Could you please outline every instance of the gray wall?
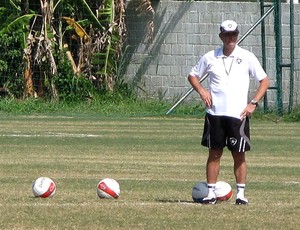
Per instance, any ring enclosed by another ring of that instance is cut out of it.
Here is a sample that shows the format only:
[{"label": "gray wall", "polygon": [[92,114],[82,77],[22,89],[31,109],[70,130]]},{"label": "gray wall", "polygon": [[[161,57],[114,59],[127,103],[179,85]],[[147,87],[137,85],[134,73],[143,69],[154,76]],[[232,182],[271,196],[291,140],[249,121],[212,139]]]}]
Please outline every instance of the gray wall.
[{"label": "gray wall", "polygon": [[[219,26],[222,21],[228,19],[232,19],[238,22],[241,35],[245,34],[248,30],[256,21],[260,19],[260,7],[259,3],[206,1],[196,2],[164,1],[158,2],[154,7],[156,12],[154,18],[155,28],[153,41],[149,44],[145,43],[146,37],[147,18],[152,18],[148,15],[138,16],[132,0],[127,2],[128,52],[126,59],[128,65],[126,71],[126,80],[134,85],[140,97],[153,98],[161,100],[176,101],[191,88],[187,80],[187,76],[190,70],[197,62],[200,56],[212,49],[214,49],[219,46],[221,42],[218,36],[219,32]],[[271,86],[276,86],[275,44],[274,29],[274,14],[272,13],[265,19],[266,37],[266,54],[267,58],[266,67],[266,71],[271,80]],[[300,105],[300,43],[300,19],[299,14],[300,8],[300,4],[295,4],[295,75],[294,106]],[[290,63],[289,56],[289,44],[290,40],[289,29],[289,4],[284,3],[282,6],[282,21],[283,63]],[[261,27],[260,25],[239,45],[251,51],[261,60],[262,55],[261,40]],[[284,68],[283,75],[283,101],[285,109],[288,105],[289,95],[289,68]],[[268,105],[271,107],[277,107],[277,91],[269,89],[267,94],[268,96]],[[199,96],[194,92],[184,101],[189,102],[199,100]],[[250,91],[249,96],[253,95],[258,84],[251,80]]]}]

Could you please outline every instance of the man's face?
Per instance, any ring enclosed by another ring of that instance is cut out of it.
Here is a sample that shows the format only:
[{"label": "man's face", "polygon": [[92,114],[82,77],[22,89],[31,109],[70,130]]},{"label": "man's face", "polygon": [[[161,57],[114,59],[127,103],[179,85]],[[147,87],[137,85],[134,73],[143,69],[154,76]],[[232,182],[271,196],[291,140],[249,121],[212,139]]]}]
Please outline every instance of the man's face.
[{"label": "man's face", "polygon": [[238,34],[237,32],[229,32],[225,33],[220,33],[219,36],[222,41],[225,47],[226,46],[235,46],[237,42]]}]

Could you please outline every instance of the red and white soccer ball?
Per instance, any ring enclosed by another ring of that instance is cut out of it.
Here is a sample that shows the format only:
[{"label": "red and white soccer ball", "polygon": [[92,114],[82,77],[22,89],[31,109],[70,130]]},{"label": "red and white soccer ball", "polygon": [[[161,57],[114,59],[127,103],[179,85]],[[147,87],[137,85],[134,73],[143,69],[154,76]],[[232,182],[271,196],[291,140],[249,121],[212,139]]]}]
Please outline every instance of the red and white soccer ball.
[{"label": "red and white soccer ball", "polygon": [[207,197],[208,195],[208,187],[206,182],[200,182],[196,183],[192,189],[192,198],[194,202],[199,203],[203,203],[203,198]]},{"label": "red and white soccer ball", "polygon": [[39,177],[39,178],[32,182],[32,191],[34,196],[37,197],[46,198],[51,197],[55,194],[56,190],[56,186],[53,180],[48,177]]},{"label": "red and white soccer ball", "polygon": [[113,199],[117,199],[120,195],[120,187],[119,183],[115,180],[110,178],[105,178],[98,183],[97,188],[97,194],[99,197],[100,198]]},{"label": "red and white soccer ball", "polygon": [[222,181],[218,181],[216,184],[215,191],[214,191],[216,195],[218,201],[226,201],[230,199],[232,197],[233,193],[232,189],[229,183]]}]

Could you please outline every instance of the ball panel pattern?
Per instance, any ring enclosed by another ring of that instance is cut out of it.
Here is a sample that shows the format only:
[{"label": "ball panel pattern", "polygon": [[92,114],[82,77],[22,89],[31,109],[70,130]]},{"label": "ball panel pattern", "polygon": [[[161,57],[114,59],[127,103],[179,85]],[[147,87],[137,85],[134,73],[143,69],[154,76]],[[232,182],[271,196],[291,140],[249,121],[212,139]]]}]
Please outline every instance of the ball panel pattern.
[{"label": "ball panel pattern", "polygon": [[47,177],[39,177],[39,178],[35,180],[32,184],[32,191],[34,196],[44,198],[51,197],[55,194],[56,188],[56,186],[53,180]]},{"label": "ball panel pattern", "polygon": [[120,195],[120,187],[119,183],[115,180],[110,178],[105,178],[98,183],[97,188],[97,196],[98,194],[99,198],[103,198],[112,199],[112,198],[117,199]]},{"label": "ball panel pattern", "polygon": [[205,182],[198,182],[197,185],[196,183],[192,189],[192,198],[194,202],[199,203],[203,203],[203,198],[207,197],[208,195],[208,190],[207,183]]},{"label": "ball panel pattern", "polygon": [[232,197],[233,193],[232,189],[229,183],[222,181],[218,181],[216,184],[215,192],[217,199],[217,200],[221,201],[225,201],[230,199]]},{"label": "ball panel pattern", "polygon": [[[113,198],[117,199],[119,196],[116,192],[109,188],[105,182],[103,181],[98,184],[98,188],[100,191],[100,193],[105,193]],[[99,198],[103,198],[105,197],[101,197]]]},{"label": "ball panel pattern", "polygon": [[39,197],[45,198],[50,197],[51,197],[55,194],[56,188],[55,184],[53,183],[55,182],[51,182],[49,186],[47,191],[43,194]]}]

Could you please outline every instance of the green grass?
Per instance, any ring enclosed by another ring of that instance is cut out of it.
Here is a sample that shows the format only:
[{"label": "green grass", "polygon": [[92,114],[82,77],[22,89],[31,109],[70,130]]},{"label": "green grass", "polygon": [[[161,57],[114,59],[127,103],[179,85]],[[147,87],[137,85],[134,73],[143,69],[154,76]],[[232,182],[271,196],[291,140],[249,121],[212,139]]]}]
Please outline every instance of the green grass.
[{"label": "green grass", "polygon": [[[164,116],[174,104],[174,102],[164,102],[144,99],[124,98],[115,98],[112,96],[108,98],[95,98],[91,100],[72,102],[61,101],[57,102],[45,101],[41,99],[29,99],[21,100],[6,98],[0,98],[0,115],[38,115],[42,114],[47,115],[53,115],[57,116],[61,115],[82,116],[108,116],[112,117],[129,116]],[[277,122],[282,121],[295,122],[300,121],[300,107],[295,107],[291,113],[285,112],[282,116],[278,116],[276,109],[271,109],[267,112],[263,112],[263,108],[259,107],[253,116],[256,119]],[[192,104],[182,103],[172,110],[170,115],[181,116],[197,116],[195,117],[203,116],[205,113],[203,105],[196,102]]]},{"label": "green grass", "polygon": [[[300,124],[280,121],[276,123],[269,120],[252,119],[252,151],[247,153],[248,167],[248,179],[246,195],[250,203],[247,207],[234,205],[234,199],[215,205],[208,206],[192,203],[191,190],[196,181],[205,180],[205,167],[207,150],[199,144],[203,121],[202,117],[146,116],[133,117],[127,116],[101,116],[84,114],[76,115],[70,113],[62,115],[22,115],[2,114],[0,126],[1,130],[0,137],[1,148],[0,161],[0,229],[235,229],[297,229],[300,224],[300,178]],[[31,182],[39,176],[50,176],[57,184],[57,191],[54,197],[47,199],[34,198],[31,191]],[[121,188],[121,196],[116,200],[107,200],[99,199],[96,194],[97,183],[104,177],[110,177],[119,181]],[[235,185],[232,170],[232,159],[229,152],[224,152],[219,179],[229,182],[235,191]]]}]

